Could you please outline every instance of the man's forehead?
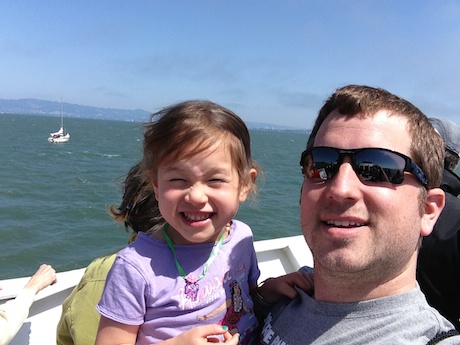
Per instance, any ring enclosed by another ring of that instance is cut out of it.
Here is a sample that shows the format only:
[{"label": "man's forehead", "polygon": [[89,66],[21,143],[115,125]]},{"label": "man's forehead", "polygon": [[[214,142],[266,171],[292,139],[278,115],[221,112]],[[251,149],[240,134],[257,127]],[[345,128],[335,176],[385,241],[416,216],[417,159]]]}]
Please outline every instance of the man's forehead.
[{"label": "man's forehead", "polygon": [[333,146],[343,148],[380,147],[391,149],[408,155],[411,142],[411,138],[407,128],[407,120],[403,117],[391,114],[384,110],[382,110],[370,115],[357,114],[352,116],[347,116],[335,111],[328,115],[320,127],[315,139],[315,146]]}]

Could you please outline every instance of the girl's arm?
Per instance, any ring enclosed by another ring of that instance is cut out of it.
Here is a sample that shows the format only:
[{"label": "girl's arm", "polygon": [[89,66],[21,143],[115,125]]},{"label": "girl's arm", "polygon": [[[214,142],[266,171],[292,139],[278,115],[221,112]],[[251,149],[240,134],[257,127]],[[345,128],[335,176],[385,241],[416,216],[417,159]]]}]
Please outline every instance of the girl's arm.
[{"label": "girl's arm", "polygon": [[239,333],[232,335],[228,332],[228,327],[215,324],[211,324],[209,325],[199,326],[186,331],[175,337],[162,342],[157,345],[206,345],[210,343],[224,343],[230,345],[237,345],[239,340]]},{"label": "girl's arm", "polygon": [[136,341],[139,325],[128,325],[116,322],[103,316],[101,316],[99,327],[96,339],[95,345],[134,345]]},{"label": "girl's arm", "polygon": [[[238,345],[239,335],[238,333],[232,335],[230,334],[227,327],[214,324],[196,327],[188,330],[173,338],[164,341],[158,344],[165,345],[205,345],[209,343],[224,343],[230,345]],[[134,326],[122,324],[101,316],[98,332],[95,345],[131,345],[135,344],[139,326]]]}]

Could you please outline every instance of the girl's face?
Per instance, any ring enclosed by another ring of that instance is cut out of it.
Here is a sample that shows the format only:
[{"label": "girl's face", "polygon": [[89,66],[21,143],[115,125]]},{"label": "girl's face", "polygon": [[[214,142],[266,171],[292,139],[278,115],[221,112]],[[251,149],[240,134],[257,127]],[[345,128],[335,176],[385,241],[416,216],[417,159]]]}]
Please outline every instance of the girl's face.
[{"label": "girl's face", "polygon": [[[170,224],[169,235],[175,244],[188,244],[214,242],[218,240],[226,226],[236,214],[240,203],[246,200],[249,189],[245,186],[239,188],[239,178],[225,143],[216,142],[212,147],[189,158],[166,164],[161,164],[158,170],[157,180],[154,184],[154,192],[159,204],[159,208],[164,219]],[[255,177],[256,170],[247,172]]]}]

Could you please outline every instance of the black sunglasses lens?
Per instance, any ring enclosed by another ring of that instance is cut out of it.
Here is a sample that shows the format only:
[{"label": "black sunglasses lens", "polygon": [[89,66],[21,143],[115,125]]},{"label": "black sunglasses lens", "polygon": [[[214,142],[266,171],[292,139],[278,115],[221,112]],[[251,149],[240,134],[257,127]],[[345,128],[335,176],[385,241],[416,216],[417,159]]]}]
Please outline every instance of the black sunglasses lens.
[{"label": "black sunglasses lens", "polygon": [[380,149],[366,149],[356,153],[355,158],[355,169],[357,173],[363,181],[376,182],[390,182],[394,184],[401,184],[404,179],[404,170],[406,162],[405,162],[404,158],[392,152]]},{"label": "black sunglasses lens", "polygon": [[404,173],[406,162],[404,158],[393,152],[378,148],[372,148],[357,150],[340,150],[335,148],[325,147],[315,147],[303,153],[301,164],[303,168],[303,174],[310,179],[319,179],[325,181],[332,178],[338,170],[342,160],[341,155],[351,156],[354,169],[363,181],[372,182],[389,182],[395,184],[401,184],[404,179]]},{"label": "black sunglasses lens", "polygon": [[337,171],[339,165],[338,161],[339,159],[339,155],[338,151],[333,148],[318,147],[320,148],[313,148],[305,157],[304,162],[304,170],[303,172],[307,178],[318,178],[322,180],[327,180],[333,177],[333,176]]}]

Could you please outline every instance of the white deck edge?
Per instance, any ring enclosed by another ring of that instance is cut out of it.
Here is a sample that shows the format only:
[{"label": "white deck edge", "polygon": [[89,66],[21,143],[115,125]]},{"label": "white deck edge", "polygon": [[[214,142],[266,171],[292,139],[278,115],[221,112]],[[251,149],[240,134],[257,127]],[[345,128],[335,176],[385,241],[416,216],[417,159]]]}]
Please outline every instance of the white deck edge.
[{"label": "white deck edge", "polygon": [[[9,345],[56,345],[56,327],[60,317],[63,302],[79,282],[84,273],[86,268],[72,270],[57,273],[57,283],[44,289],[38,293],[30,310],[29,316],[16,336]],[[268,278],[296,271],[304,265],[313,267],[313,257],[302,235],[275,239],[256,241],[254,243],[261,273],[259,280],[261,282]],[[0,305],[15,296],[26,284],[31,277],[21,277],[12,279],[0,280]]]}]

